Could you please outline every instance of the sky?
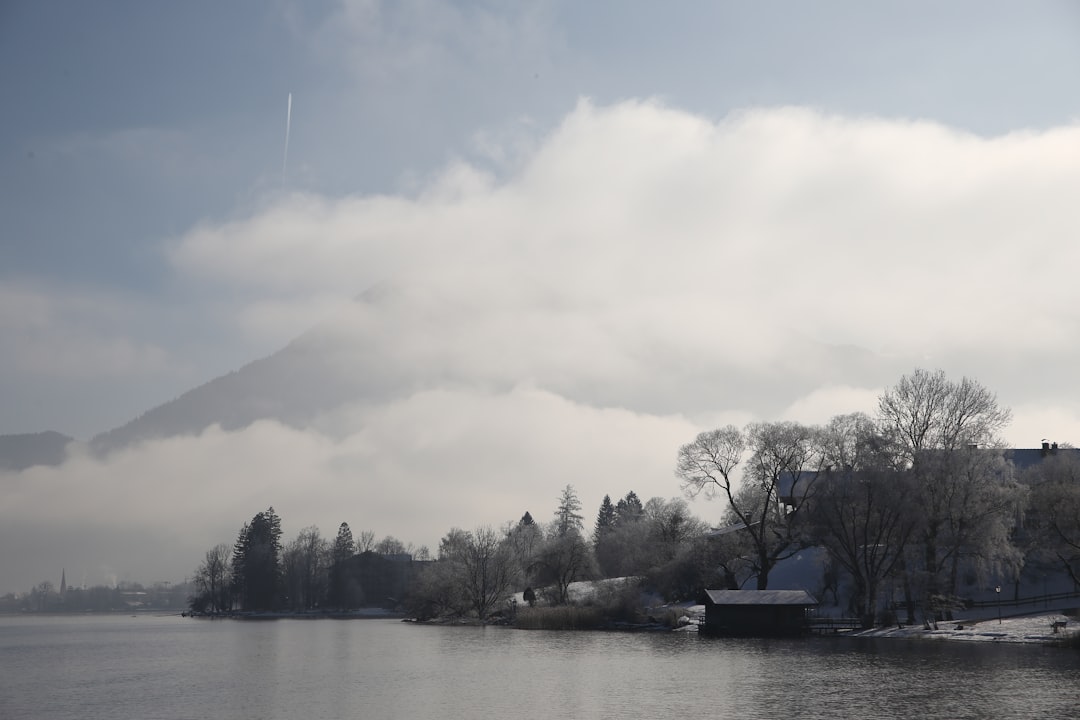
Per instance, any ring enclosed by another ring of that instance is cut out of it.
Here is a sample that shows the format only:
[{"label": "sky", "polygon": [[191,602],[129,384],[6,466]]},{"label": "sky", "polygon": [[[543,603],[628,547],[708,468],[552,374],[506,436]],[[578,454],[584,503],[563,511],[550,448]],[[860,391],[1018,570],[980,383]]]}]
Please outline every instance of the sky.
[{"label": "sky", "polygon": [[[207,547],[232,540],[243,521],[273,504],[289,538],[310,524],[333,536],[339,522],[433,548],[450,527],[498,526],[528,511],[546,521],[566,484],[575,485],[590,518],[604,495],[679,496],[673,469],[677,448],[705,428],[762,420],[826,421],[837,413],[873,411],[878,393],[918,366],[976,378],[1014,412],[1004,440],[1017,447],[1080,440],[1077,216],[1071,205],[1080,182],[1080,95],[1073,91],[1080,58],[1080,9],[1070,2],[757,2],[300,2],[76,3],[12,0],[0,10],[0,429],[0,434],[56,430],[83,441],[282,347],[312,327],[324,328],[384,393],[348,398],[303,426],[267,420],[244,430],[164,439],[100,459],[76,449],[65,465],[0,475],[0,592],[25,590],[40,580],[86,582],[179,580],[191,573]],[[716,523],[720,506],[695,501],[694,512]]]}]

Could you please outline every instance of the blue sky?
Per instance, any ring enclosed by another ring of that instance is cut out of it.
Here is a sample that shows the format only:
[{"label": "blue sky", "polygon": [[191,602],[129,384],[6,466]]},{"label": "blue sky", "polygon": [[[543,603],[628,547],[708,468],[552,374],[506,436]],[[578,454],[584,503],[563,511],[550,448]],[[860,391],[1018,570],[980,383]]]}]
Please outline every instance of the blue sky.
[{"label": "blue sky", "polygon": [[[0,434],[55,429],[84,440],[274,350],[314,325],[330,323],[380,349],[370,373],[408,372],[422,390],[384,405],[359,403],[302,428],[274,427],[191,440],[183,468],[193,475],[278,446],[297,473],[334,475],[355,458],[373,475],[414,465],[417,447],[388,440],[393,430],[442,412],[449,424],[424,440],[446,450],[431,459],[443,475],[458,457],[450,446],[478,447],[496,417],[516,418],[532,431],[503,438],[509,457],[534,464],[537,478],[571,474],[588,506],[629,489],[587,482],[620,462],[619,435],[604,435],[596,458],[575,442],[617,426],[643,453],[623,472],[641,496],[677,494],[670,470],[678,444],[719,423],[782,418],[821,423],[833,413],[872,409],[875,394],[917,364],[980,379],[1014,409],[1013,444],[1032,447],[1042,438],[1080,442],[1080,388],[1071,377],[1080,353],[1073,275],[1080,97],[1073,89],[1080,60],[1080,8],[1069,2],[742,3],[544,2],[13,2],[0,6],[0,337]],[[457,524],[500,522],[557,497],[561,480],[477,513],[463,506]],[[188,537],[195,545],[270,504],[250,492]],[[49,484],[122,477],[116,466],[82,458],[50,475]],[[349,299],[388,281],[405,291],[375,315],[350,316]],[[378,530],[433,545],[438,537],[420,513]],[[132,474],[176,462],[177,447],[162,445],[125,459]],[[330,531],[341,521],[297,498],[277,509]],[[495,481],[506,469],[473,465],[449,477],[468,494],[466,475]],[[29,490],[0,515],[26,514],[38,498]],[[102,495],[141,508],[125,484]],[[292,105],[287,167],[283,176],[287,97]],[[287,497],[285,476],[266,481]],[[369,458],[373,432],[385,450]],[[371,516],[396,517],[391,504]]]}]

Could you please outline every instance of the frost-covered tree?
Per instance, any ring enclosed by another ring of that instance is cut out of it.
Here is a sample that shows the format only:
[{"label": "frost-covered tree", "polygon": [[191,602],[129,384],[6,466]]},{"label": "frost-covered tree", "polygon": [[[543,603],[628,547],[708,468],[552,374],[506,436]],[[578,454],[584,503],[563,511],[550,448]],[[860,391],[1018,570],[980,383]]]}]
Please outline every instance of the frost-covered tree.
[{"label": "frost-covered tree", "polygon": [[1009,540],[1009,531],[1017,510],[1023,502],[1023,491],[1005,467],[999,433],[1011,420],[1011,411],[1000,406],[994,394],[974,380],[966,377],[957,382],[949,380],[942,371],[916,370],[878,397],[878,425],[896,453],[895,466],[911,473],[915,486],[910,496],[920,520],[913,539],[919,544],[918,567],[908,566],[908,581],[920,585],[928,598],[956,594],[961,556],[972,558],[979,569],[1014,567],[1020,556]]},{"label": "frost-covered tree", "polygon": [[[725,517],[729,526],[738,528],[748,537],[753,549],[751,561],[759,590],[767,589],[770,571],[778,562],[794,554],[804,545],[800,525],[809,500],[820,459],[820,449],[815,428],[792,422],[752,423],[744,431],[732,426],[699,434],[695,441],[680,448],[676,467],[684,492],[692,498],[703,492],[707,497],[720,497],[725,503]],[[736,472],[748,451],[749,457],[739,476]]]},{"label": "frost-covered tree", "polygon": [[581,513],[582,505],[572,485],[567,484],[562,492],[555,515],[555,535],[562,537],[573,531],[581,531],[583,527],[583,517]]}]

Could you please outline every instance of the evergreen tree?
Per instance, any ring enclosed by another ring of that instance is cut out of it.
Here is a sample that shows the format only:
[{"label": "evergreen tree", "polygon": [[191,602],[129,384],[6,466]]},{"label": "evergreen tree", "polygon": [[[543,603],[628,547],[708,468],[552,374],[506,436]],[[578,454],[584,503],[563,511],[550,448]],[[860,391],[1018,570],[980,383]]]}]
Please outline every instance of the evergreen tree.
[{"label": "evergreen tree", "polygon": [[350,527],[346,522],[342,522],[331,550],[331,560],[329,598],[331,605],[339,607],[345,607],[349,605],[345,590],[347,583],[347,563],[354,553],[355,542]]},{"label": "evergreen tree", "polygon": [[269,610],[277,607],[281,579],[282,535],[280,520],[271,506],[267,511],[256,514],[250,523],[245,523],[240,532],[233,551],[233,574],[236,593],[244,610]]},{"label": "evergreen tree", "polygon": [[644,511],[643,506],[639,498],[632,489],[623,499],[620,499],[615,508],[615,525],[619,526],[634,522],[640,519]]},{"label": "evergreen tree", "polygon": [[607,533],[615,528],[616,513],[616,508],[612,503],[609,495],[605,495],[598,512],[594,534],[594,543],[599,544]]},{"label": "evergreen tree", "polygon": [[526,511],[520,520],[518,525],[525,526],[531,526],[535,524],[534,520],[529,511]]},{"label": "evergreen tree", "polygon": [[558,507],[556,511],[555,528],[557,536],[561,537],[565,536],[572,530],[580,531],[583,526],[583,517],[580,513],[582,505],[572,486],[568,484],[563,490]]}]

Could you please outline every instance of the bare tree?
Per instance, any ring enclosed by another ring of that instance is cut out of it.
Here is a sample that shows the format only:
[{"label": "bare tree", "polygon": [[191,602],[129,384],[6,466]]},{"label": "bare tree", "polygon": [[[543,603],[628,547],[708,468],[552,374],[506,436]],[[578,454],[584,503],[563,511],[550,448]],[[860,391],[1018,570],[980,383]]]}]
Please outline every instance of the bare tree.
[{"label": "bare tree", "polygon": [[[820,456],[814,428],[791,422],[750,424],[744,432],[732,426],[699,434],[695,441],[680,448],[676,471],[684,490],[691,498],[703,492],[709,497],[720,497],[726,501],[726,516],[731,525],[740,526],[750,539],[754,551],[753,564],[758,589],[767,589],[769,573],[778,562],[792,555],[802,547],[799,526],[816,477]],[[750,457],[742,473],[741,482],[736,481],[735,473],[748,449]]]},{"label": "bare tree", "polygon": [[811,536],[828,551],[831,559],[850,574],[854,587],[854,605],[866,628],[874,622],[881,583],[899,568],[910,536],[916,524],[916,517],[909,495],[913,488],[908,475],[870,469],[827,470],[818,481],[810,517]]},{"label": "bare tree", "polygon": [[534,561],[534,567],[541,582],[552,582],[555,587],[554,601],[558,604],[568,604],[570,600],[569,588],[572,583],[590,578],[594,573],[594,561],[589,545],[577,529],[571,529],[564,535],[553,534],[543,546]]},{"label": "bare tree", "polygon": [[221,612],[231,609],[230,594],[231,583],[230,572],[230,559],[232,550],[229,545],[223,543],[215,546],[207,551],[203,562],[196,571],[194,578],[195,586],[201,600],[209,612]]},{"label": "bare tree", "polygon": [[423,616],[462,615],[471,612],[482,621],[487,619],[495,608],[505,599],[516,578],[516,567],[508,541],[503,535],[488,527],[482,527],[470,532],[454,528],[440,542],[438,560],[424,569],[414,589],[410,603],[417,612]]},{"label": "bare tree", "polygon": [[392,535],[388,535],[375,544],[373,549],[377,554],[384,555],[398,555],[407,553],[408,549],[402,541]]},{"label": "bare tree", "polygon": [[1064,570],[1076,586],[1080,587],[1080,458],[1074,451],[1048,458],[1025,472],[1023,481],[1031,487],[1030,503],[1025,520],[1030,554],[1049,556],[1051,564]]},{"label": "bare tree", "polygon": [[289,605],[295,609],[311,609],[319,606],[327,591],[330,554],[330,547],[316,526],[310,526],[301,530],[296,539],[286,547],[284,555],[284,580]]},{"label": "bare tree", "polygon": [[916,370],[879,396],[878,414],[882,429],[893,443],[898,467],[911,471],[916,484],[912,496],[922,518],[916,535],[921,547],[920,557],[927,595],[931,598],[956,592],[960,555],[968,555],[983,564],[1015,562],[1016,554],[1009,549],[1006,530],[997,519],[1020,500],[1016,484],[1004,482],[1008,476],[1000,470],[1001,443],[998,434],[1012,418],[1009,410],[999,406],[995,395],[975,381],[966,377],[957,383],[947,379],[943,371]]},{"label": "bare tree", "polygon": [[365,552],[374,552],[376,544],[376,537],[374,531],[368,530],[362,530],[356,536],[356,551],[359,555]]},{"label": "bare tree", "polygon": [[515,578],[513,560],[508,546],[496,531],[489,527],[481,527],[468,534],[458,561],[461,569],[464,594],[479,620],[485,620],[494,608],[504,600]]}]

